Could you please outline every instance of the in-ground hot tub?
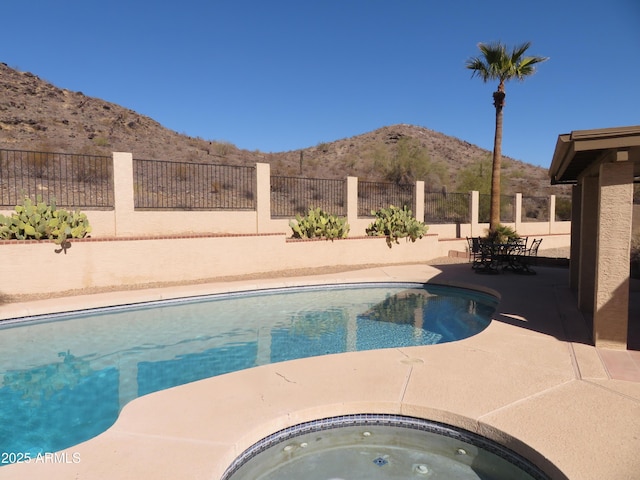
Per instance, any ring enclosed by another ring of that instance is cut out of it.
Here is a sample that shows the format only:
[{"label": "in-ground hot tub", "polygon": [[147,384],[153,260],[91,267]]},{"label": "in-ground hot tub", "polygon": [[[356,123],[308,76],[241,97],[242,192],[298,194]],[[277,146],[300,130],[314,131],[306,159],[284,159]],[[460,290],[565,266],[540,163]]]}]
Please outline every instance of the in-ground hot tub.
[{"label": "in-ground hot tub", "polygon": [[372,414],[361,414],[329,418],[300,424],[277,432],[258,442],[241,454],[226,471],[221,480],[279,480],[303,478],[307,480],[361,480],[420,479],[493,480],[549,480],[548,476],[533,464],[514,452],[484,437],[443,424],[405,416]]}]

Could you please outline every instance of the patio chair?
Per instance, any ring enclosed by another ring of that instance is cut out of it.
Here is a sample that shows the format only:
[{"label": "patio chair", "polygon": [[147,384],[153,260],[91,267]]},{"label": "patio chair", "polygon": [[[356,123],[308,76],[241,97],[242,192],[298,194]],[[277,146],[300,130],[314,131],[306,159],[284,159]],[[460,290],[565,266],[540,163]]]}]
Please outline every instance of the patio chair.
[{"label": "patio chair", "polygon": [[528,236],[524,236],[526,237],[520,237],[516,239],[514,239],[514,244],[515,242],[518,246],[522,246],[525,250],[528,243]]},{"label": "patio chair", "polygon": [[497,257],[492,244],[484,241],[479,237],[467,237],[469,252],[469,261],[472,262],[472,268],[478,273],[497,273]]},{"label": "patio chair", "polygon": [[511,239],[506,243],[509,247],[507,252],[509,256],[516,255],[523,255],[527,249],[528,237],[520,237]]},{"label": "patio chair", "polygon": [[525,249],[525,253],[527,257],[529,257],[530,261],[534,263],[532,264],[537,264],[537,260],[538,250],[541,243],[543,239],[534,239],[532,242],[531,246],[527,249]]},{"label": "patio chair", "polygon": [[537,265],[537,260],[538,250],[541,243],[543,239],[534,239],[530,247],[525,249],[519,257],[519,263],[522,272],[531,274],[535,274],[535,271],[531,270],[530,267],[532,265]]},{"label": "patio chair", "polygon": [[472,263],[472,269],[475,269],[483,265],[483,254],[480,243],[480,237],[467,237],[469,257],[469,262]]}]

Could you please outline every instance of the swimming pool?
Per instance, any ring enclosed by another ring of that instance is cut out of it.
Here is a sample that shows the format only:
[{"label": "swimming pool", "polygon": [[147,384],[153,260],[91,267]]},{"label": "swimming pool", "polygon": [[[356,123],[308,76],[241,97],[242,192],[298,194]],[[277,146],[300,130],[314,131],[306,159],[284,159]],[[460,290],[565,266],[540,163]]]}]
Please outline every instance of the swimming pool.
[{"label": "swimming pool", "polygon": [[488,325],[496,304],[495,297],[467,290],[411,283],[392,283],[280,289],[211,296],[32,318],[19,322],[3,322],[0,327],[0,450],[32,454],[57,451],[93,437],[112,425],[122,407],[136,397],[196,380],[261,365],[311,356],[370,349],[424,345],[453,341],[476,334]]}]

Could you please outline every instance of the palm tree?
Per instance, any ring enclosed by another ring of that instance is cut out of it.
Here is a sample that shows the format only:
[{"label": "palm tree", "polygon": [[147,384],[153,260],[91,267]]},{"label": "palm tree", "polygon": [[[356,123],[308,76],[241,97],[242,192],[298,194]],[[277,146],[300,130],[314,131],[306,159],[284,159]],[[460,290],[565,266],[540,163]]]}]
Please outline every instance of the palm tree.
[{"label": "palm tree", "polygon": [[473,70],[472,77],[478,76],[485,82],[492,80],[499,80],[498,89],[493,94],[494,105],[496,112],[491,186],[490,231],[494,231],[500,222],[500,176],[502,155],[501,150],[502,138],[503,110],[505,103],[505,82],[514,79],[521,81],[535,72],[534,65],[546,61],[549,57],[531,56],[523,56],[532,43],[527,42],[515,47],[509,53],[506,46],[499,42],[489,44],[479,43],[480,56],[469,58],[466,62],[466,68]]}]

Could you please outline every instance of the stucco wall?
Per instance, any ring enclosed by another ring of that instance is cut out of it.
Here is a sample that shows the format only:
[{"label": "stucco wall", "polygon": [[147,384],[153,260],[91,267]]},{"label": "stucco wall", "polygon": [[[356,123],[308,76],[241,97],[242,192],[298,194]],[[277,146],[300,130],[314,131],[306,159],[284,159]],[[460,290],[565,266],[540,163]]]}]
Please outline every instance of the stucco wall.
[{"label": "stucco wall", "polygon": [[221,277],[282,270],[313,268],[334,265],[349,265],[421,262],[437,257],[439,253],[437,236],[427,236],[413,243],[402,240],[389,249],[384,238],[354,238],[332,241],[292,241],[283,234],[262,235],[174,238],[100,240],[94,239],[73,241],[67,252],[55,253],[58,248],[53,242],[0,242],[0,255],[3,260],[3,274],[0,278],[0,295],[34,294],[100,287],[126,288],[135,285],[158,282],[187,282]]}]

